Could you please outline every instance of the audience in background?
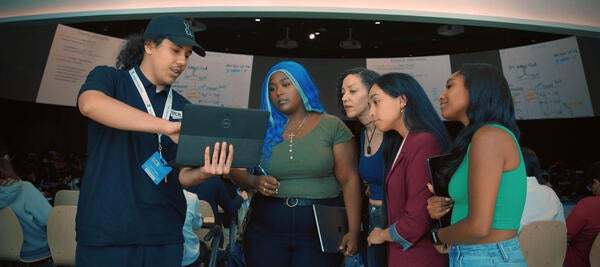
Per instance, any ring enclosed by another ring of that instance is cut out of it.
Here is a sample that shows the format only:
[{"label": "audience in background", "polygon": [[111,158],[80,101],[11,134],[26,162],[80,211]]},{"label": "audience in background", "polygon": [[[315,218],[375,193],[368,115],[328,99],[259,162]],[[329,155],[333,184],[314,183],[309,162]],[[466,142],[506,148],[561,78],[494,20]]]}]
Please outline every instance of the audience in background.
[{"label": "audience in background", "polygon": [[[208,179],[200,184],[188,187],[186,190],[197,195],[199,199],[207,201],[210,205],[216,216],[216,223],[227,226],[235,219],[237,223],[237,213],[244,200],[248,199],[247,191],[243,190],[238,194],[234,192],[232,197],[232,193],[229,188],[221,178],[217,176]],[[224,212],[219,214],[218,207],[222,208]]]},{"label": "audience in background", "polygon": [[596,236],[600,233],[600,160],[590,165],[586,173],[586,186],[593,195],[579,200],[566,219],[568,245],[564,265],[566,267],[590,267],[589,257],[590,249]]},{"label": "audience in background", "polygon": [[[552,188],[554,191],[554,185],[551,183],[550,178],[550,177],[547,171],[542,170],[540,176],[539,174],[538,180],[539,184],[547,186],[550,188]],[[541,169],[541,166],[540,167]]]},{"label": "audience in background", "polygon": [[395,131],[403,138],[394,160],[385,163],[390,167],[385,179],[387,222],[388,227],[375,227],[368,236],[369,245],[386,243],[388,255],[388,266],[445,266],[448,262],[448,256],[438,253],[433,247],[428,234],[432,224],[426,208],[428,198],[433,195],[427,188],[427,184],[430,180],[428,173],[427,158],[440,154],[449,148],[450,140],[446,128],[433,107],[421,85],[410,75],[402,73],[388,73],[378,78],[369,92],[369,102],[370,108],[369,115],[377,129],[382,132]]},{"label": "audience in background", "polygon": [[1,147],[0,148],[0,208],[10,207],[14,212],[19,220],[24,237],[20,255],[21,259],[28,261],[36,261],[30,264],[33,267],[45,267],[54,266],[50,258],[51,254],[48,245],[46,227],[51,206],[42,193],[29,182],[20,180],[8,159],[6,151]]},{"label": "audience in background", "polygon": [[540,183],[538,179],[542,172],[538,157],[532,149],[527,147],[523,147],[521,149],[525,163],[527,176],[527,192],[525,204],[522,216],[519,230],[521,230],[524,225],[530,222],[546,220],[556,220],[565,223],[564,210],[563,206],[555,192],[549,187]]},{"label": "audience in background", "polygon": [[200,241],[194,231],[199,230],[202,226],[202,215],[200,212],[199,200],[197,195],[184,189],[183,191],[186,201],[187,208],[186,209],[186,215],[183,229],[184,243],[183,258],[181,266],[190,267],[200,267],[202,262],[205,262],[208,257],[208,249],[205,243]]},{"label": "audience in background", "polygon": [[574,177],[573,178],[574,171],[570,168],[568,163],[562,160],[558,160],[548,167],[548,171],[555,189],[561,200],[569,200],[575,198],[576,191]]}]

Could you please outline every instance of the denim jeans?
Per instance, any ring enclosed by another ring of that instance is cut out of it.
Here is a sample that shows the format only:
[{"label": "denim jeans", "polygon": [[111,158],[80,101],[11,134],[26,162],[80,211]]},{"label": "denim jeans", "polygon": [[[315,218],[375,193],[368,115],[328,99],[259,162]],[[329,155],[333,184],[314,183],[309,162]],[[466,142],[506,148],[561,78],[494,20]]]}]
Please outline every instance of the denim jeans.
[{"label": "denim jeans", "polygon": [[[386,247],[385,243],[377,245],[372,245],[367,247],[367,267],[385,267],[387,260],[386,251]],[[369,233],[376,227],[384,229],[386,226],[384,220],[382,206],[378,206],[369,204]]]},{"label": "denim jeans", "polygon": [[450,267],[491,266],[521,266],[526,267],[527,265],[519,246],[518,238],[516,237],[511,239],[495,243],[471,245],[451,245],[449,253]]}]

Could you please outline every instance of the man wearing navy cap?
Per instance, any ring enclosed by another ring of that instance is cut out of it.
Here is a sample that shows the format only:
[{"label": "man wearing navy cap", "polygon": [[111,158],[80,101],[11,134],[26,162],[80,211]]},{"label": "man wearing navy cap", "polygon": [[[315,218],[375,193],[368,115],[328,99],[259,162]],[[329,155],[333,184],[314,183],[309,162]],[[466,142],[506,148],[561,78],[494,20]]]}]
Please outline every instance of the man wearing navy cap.
[{"label": "man wearing navy cap", "polygon": [[183,107],[189,101],[171,89],[171,85],[185,69],[192,50],[202,56],[206,55],[203,49],[196,41],[189,25],[178,16],[166,15],[151,19],[143,35],[132,36],[118,56],[117,67],[99,66],[93,69],[80,89],[77,104],[79,111],[88,119],[88,157],[79,199],[76,221],[76,266],[181,266],[183,251],[182,228],[186,213],[186,203],[181,187],[200,183],[211,176],[228,174],[233,156],[233,147],[225,143],[216,143],[214,148],[198,148],[198,156],[206,158],[204,166],[197,168],[180,168],[168,165],[175,157],[180,129]]}]

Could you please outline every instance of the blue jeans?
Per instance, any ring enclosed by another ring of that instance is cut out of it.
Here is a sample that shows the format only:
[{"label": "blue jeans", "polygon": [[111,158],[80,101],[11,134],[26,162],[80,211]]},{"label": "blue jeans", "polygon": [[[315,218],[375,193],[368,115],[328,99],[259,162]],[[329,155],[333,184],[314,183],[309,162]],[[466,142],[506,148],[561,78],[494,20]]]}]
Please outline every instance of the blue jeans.
[{"label": "blue jeans", "polygon": [[[387,260],[386,251],[386,247],[385,243],[377,245],[372,245],[367,247],[367,267],[385,267]],[[369,234],[376,226],[383,229],[386,227],[386,223],[384,222],[382,206],[369,205]]]},{"label": "blue jeans", "polygon": [[274,267],[325,267],[340,266],[343,258],[342,253],[322,253],[313,212],[312,205],[289,207],[281,203],[269,201],[260,196],[255,195],[250,213],[249,222],[245,231],[243,247],[248,267],[261,267],[265,266]]},{"label": "blue jeans", "polygon": [[487,266],[521,266],[526,267],[527,265],[519,246],[518,238],[516,237],[511,239],[495,243],[471,245],[451,245],[449,255],[450,267],[454,267]]}]

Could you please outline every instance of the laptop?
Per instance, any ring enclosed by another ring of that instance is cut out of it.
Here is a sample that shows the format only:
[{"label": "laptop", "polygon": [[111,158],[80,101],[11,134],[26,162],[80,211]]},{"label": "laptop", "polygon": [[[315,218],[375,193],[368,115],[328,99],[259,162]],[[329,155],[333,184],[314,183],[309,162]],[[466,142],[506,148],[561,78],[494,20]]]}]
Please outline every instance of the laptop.
[{"label": "laptop", "polygon": [[[448,186],[449,178],[443,177],[439,172],[440,170],[445,164],[449,158],[450,154],[444,154],[431,157],[427,160],[431,183],[434,189],[434,196],[442,196],[449,197]],[[452,209],[448,213],[441,218],[436,223],[438,228],[449,226],[451,222],[451,217]]]},{"label": "laptop", "polygon": [[234,148],[234,155],[232,165],[233,168],[253,168],[259,164],[261,157],[261,152],[269,118],[269,112],[261,110],[252,109],[234,108],[193,104],[185,104],[184,109],[178,147],[175,161],[182,166],[193,167],[199,167],[204,165],[204,151],[206,146],[210,146],[212,154],[215,143],[225,141],[229,144],[233,144]]},{"label": "laptop", "polygon": [[313,210],[316,224],[321,248],[321,251],[325,253],[342,253],[339,249],[343,236],[348,232],[348,225],[346,211],[345,207],[339,206],[318,205],[314,203]]}]

